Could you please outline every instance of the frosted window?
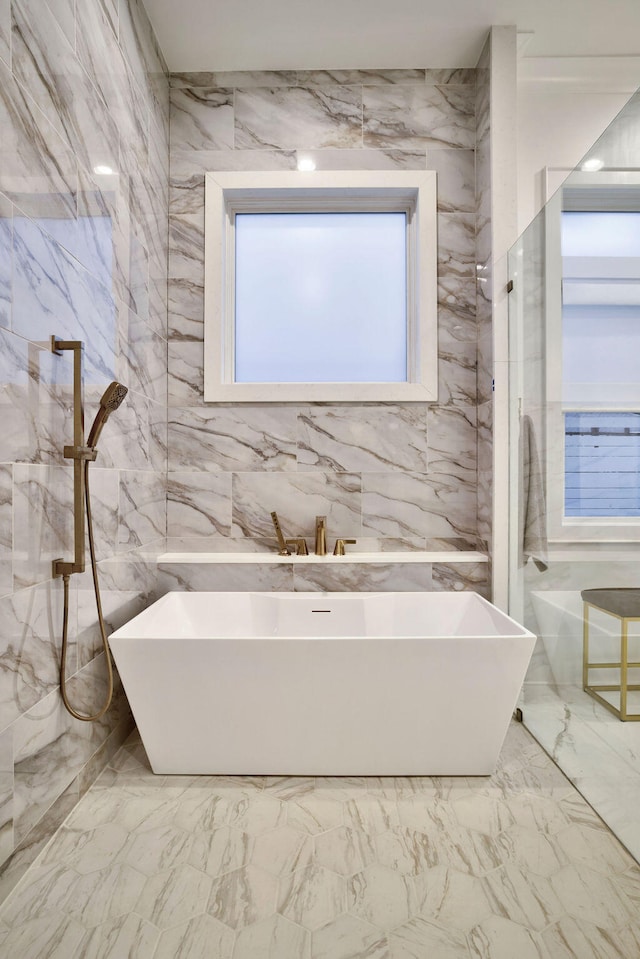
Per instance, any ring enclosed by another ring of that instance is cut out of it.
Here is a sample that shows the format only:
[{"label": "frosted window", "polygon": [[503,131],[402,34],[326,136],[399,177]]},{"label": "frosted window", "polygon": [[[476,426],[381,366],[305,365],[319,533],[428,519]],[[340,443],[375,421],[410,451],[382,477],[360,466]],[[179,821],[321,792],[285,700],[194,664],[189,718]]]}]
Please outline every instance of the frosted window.
[{"label": "frosted window", "polygon": [[564,212],[562,218],[563,291],[563,399],[565,403],[603,405],[614,402],[634,406],[640,404],[640,214],[633,212],[586,212]]},{"label": "frosted window", "polygon": [[406,213],[321,213],[293,213],[235,214],[235,381],[240,383],[407,382],[407,278]]},{"label": "frosted window", "polygon": [[607,307],[595,306],[565,307],[563,311],[563,399],[565,403],[605,405],[615,402],[640,408],[640,307]]},{"label": "frosted window", "polygon": [[572,257],[580,256],[593,257],[621,257],[640,256],[640,213],[632,212],[565,212],[562,216],[562,255]]},{"label": "frosted window", "polygon": [[432,171],[313,171],[210,172],[205,175],[205,323],[204,402],[434,402],[437,398],[438,372],[437,333],[437,208],[436,174]]}]

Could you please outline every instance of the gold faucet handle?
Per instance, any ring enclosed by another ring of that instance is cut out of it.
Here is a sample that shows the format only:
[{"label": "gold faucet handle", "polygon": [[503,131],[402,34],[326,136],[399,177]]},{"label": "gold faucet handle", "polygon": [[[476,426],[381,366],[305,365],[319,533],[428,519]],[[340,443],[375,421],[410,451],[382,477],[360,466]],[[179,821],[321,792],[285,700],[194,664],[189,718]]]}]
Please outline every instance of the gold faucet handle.
[{"label": "gold faucet handle", "polygon": [[308,555],[308,549],[306,541],[303,537],[284,540],[287,547],[294,546],[296,550],[296,555]]},{"label": "gold faucet handle", "polygon": [[336,542],[333,553],[334,556],[341,556],[345,555],[345,545],[350,544],[356,544],[357,540],[353,539],[339,538]]}]

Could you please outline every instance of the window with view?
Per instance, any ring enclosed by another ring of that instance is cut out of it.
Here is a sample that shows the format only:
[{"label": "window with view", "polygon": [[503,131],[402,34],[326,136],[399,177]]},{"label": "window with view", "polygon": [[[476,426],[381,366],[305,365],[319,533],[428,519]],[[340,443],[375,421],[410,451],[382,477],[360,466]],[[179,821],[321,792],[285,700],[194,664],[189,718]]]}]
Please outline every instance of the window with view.
[{"label": "window with view", "polygon": [[616,518],[640,516],[640,212],[609,210],[565,210],[562,215],[562,405],[564,424],[564,515],[569,518]]}]

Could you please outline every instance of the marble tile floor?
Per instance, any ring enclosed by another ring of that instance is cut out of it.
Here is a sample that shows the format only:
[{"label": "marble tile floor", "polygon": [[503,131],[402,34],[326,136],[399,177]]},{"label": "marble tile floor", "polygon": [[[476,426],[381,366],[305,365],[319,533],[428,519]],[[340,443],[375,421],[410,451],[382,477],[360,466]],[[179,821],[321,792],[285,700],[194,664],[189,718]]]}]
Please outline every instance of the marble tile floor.
[{"label": "marble tile floor", "polygon": [[640,868],[522,725],[513,723],[494,776],[478,778],[155,777],[151,772],[142,746],[135,732],[87,794],[0,909],[0,955],[20,959],[348,959],[633,959],[640,956]]},{"label": "marble tile floor", "polygon": [[[553,685],[525,683],[521,706],[526,726],[599,814],[609,827],[640,863],[640,813],[638,803],[640,795],[640,722],[623,722],[575,685]],[[640,712],[640,702],[636,693],[635,702],[630,695],[629,710]]]}]

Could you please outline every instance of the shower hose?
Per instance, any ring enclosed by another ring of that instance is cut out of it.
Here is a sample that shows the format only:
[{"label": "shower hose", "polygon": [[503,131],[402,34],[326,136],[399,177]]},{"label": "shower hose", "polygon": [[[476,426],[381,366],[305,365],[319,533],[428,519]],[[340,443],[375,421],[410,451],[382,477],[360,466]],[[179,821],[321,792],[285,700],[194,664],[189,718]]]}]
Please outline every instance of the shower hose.
[{"label": "shower hose", "polygon": [[64,605],[60,673],[60,687],[62,699],[67,710],[76,719],[87,722],[94,722],[101,718],[110,706],[113,695],[113,669],[106,634],[100,594],[93,529],[89,485],[89,461],[84,461],[85,499],[90,556],[99,625],[104,653],[107,666],[107,693],[105,703],[95,714],[89,715],[81,714],[73,708],[69,701],[66,690],[66,666],[68,639],[69,599],[69,588],[70,574],[63,574]]}]

